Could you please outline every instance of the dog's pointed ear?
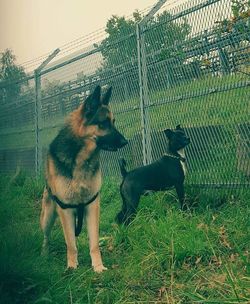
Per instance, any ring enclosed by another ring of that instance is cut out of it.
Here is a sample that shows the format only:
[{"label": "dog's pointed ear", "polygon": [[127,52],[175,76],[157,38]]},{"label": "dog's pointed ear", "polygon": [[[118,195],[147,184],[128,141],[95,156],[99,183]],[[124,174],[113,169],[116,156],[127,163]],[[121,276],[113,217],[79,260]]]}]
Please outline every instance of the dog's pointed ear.
[{"label": "dog's pointed ear", "polygon": [[100,102],[101,90],[101,89],[100,85],[97,85],[96,88],[95,87],[93,94],[92,92],[92,97]]},{"label": "dog's pointed ear", "polygon": [[180,124],[176,126],[176,130],[181,130],[182,129]]},{"label": "dog's pointed ear", "polygon": [[168,129],[164,130],[164,132],[168,139],[169,139],[172,137],[173,131],[171,129]]},{"label": "dog's pointed ear", "polygon": [[112,92],[112,87],[109,87],[109,88],[102,99],[102,104],[104,105],[108,105],[109,103]]},{"label": "dog's pointed ear", "polygon": [[94,89],[93,93],[88,96],[84,103],[83,112],[84,115],[87,116],[91,116],[95,114],[98,108],[101,104],[100,95],[101,97],[101,88],[99,85]]}]

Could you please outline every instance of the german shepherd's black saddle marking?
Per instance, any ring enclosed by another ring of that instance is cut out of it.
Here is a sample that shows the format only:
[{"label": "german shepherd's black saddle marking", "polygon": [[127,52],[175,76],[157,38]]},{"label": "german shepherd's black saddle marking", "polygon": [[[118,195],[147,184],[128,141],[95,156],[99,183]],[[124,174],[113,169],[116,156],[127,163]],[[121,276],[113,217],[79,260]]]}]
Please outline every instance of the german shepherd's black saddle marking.
[{"label": "german shepherd's black saddle marking", "polygon": [[75,204],[66,204],[59,200],[57,196],[53,195],[50,188],[48,187],[47,187],[49,194],[52,200],[56,202],[62,209],[66,209],[75,208],[77,209],[77,222],[75,225],[75,236],[78,237],[82,231],[83,219],[85,208],[86,206],[90,204],[96,199],[99,194],[99,192],[96,193],[87,203]]}]

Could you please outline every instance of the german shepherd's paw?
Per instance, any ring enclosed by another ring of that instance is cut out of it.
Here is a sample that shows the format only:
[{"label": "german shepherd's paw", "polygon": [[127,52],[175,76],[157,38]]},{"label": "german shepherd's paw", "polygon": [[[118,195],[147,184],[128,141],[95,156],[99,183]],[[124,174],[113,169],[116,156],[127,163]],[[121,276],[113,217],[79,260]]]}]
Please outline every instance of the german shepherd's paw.
[{"label": "german shepherd's paw", "polygon": [[74,270],[78,268],[78,262],[73,262],[72,261],[68,262],[68,264],[67,269],[72,270]]},{"label": "german shepherd's paw", "polygon": [[99,273],[103,272],[104,271],[108,269],[103,265],[101,264],[99,265],[93,266],[94,272]]}]

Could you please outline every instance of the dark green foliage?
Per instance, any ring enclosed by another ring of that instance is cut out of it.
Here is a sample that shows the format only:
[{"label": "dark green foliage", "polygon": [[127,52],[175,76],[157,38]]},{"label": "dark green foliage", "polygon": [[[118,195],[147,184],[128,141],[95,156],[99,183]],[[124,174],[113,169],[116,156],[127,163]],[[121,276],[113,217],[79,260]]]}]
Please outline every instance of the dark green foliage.
[{"label": "dark green foliage", "polygon": [[[109,36],[103,40],[100,45],[95,45],[101,48],[101,52],[104,58],[104,62],[102,70],[120,66],[122,64],[127,64],[126,69],[133,66],[134,63],[137,62],[137,48],[136,29],[136,25],[143,17],[137,10],[133,15],[133,19],[125,19],[125,17],[113,16],[107,22],[105,31]],[[146,51],[148,55],[154,53],[158,50],[161,50],[154,59],[162,60],[174,56],[178,56],[183,52],[180,46],[176,48],[177,42],[185,40],[191,29],[189,25],[185,20],[180,24],[169,21],[171,14],[165,12],[159,15],[158,15],[150,22],[150,26],[152,29],[146,36]],[[170,50],[170,46],[172,46]]]},{"label": "dark green foliage", "polygon": [[2,84],[0,84],[0,103],[2,104],[6,102],[10,102],[14,100],[20,95],[21,91],[21,83],[25,77],[26,75],[25,71],[24,71],[23,67],[19,66],[15,63],[16,59],[15,55],[14,55],[12,50],[8,49],[5,50],[5,51],[0,54],[0,82],[2,82]]}]

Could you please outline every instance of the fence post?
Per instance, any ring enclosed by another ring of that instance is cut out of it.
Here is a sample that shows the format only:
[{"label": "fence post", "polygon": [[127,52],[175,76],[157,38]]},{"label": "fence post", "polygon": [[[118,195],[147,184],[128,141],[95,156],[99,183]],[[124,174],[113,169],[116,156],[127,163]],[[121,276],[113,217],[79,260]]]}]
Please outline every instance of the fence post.
[{"label": "fence post", "polygon": [[40,176],[42,164],[42,151],[41,136],[40,132],[42,129],[42,117],[41,108],[42,110],[41,104],[42,106],[41,99],[41,72],[44,67],[60,52],[60,49],[56,49],[51,55],[49,55],[47,59],[34,71],[35,81],[35,171],[37,179]]},{"label": "fence post", "polygon": [[38,178],[39,175],[41,170],[42,156],[42,147],[40,138],[41,118],[41,77],[38,71],[35,70],[35,141],[36,139],[35,146],[35,165],[36,177]]},{"label": "fence post", "polygon": [[150,163],[152,159],[151,148],[151,142],[150,123],[150,119],[148,111],[149,99],[148,93],[147,72],[145,46],[144,34],[141,25],[137,24],[136,28],[137,34],[137,38],[138,60],[139,76],[140,98],[141,122],[142,136],[143,158],[143,164],[146,165]]},{"label": "fence post", "polygon": [[152,162],[152,156],[151,135],[151,130],[149,110],[150,103],[149,96],[148,84],[147,65],[146,59],[145,38],[144,26],[161,7],[167,0],[159,0],[140,22],[136,24],[137,47],[138,61],[139,78],[140,96],[141,122],[142,134],[143,160],[144,165],[148,164]]}]

